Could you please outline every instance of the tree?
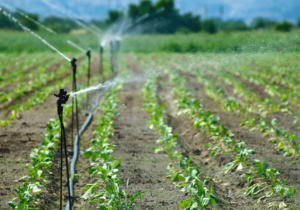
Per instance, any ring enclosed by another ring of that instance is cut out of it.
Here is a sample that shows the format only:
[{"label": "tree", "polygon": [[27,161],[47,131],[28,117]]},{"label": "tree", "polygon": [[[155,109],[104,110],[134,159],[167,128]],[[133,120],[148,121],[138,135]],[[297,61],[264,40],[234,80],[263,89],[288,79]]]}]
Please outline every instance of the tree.
[{"label": "tree", "polygon": [[141,16],[146,14],[150,14],[154,12],[155,11],[155,7],[152,4],[151,0],[142,0],[140,3],[139,8],[138,6],[139,15]]},{"label": "tree", "polygon": [[266,18],[260,17],[258,17],[254,19],[253,20],[251,23],[251,28],[255,29],[259,29],[272,28],[277,24],[276,21],[273,21]]},{"label": "tree", "polygon": [[159,0],[155,5],[156,10],[158,10],[162,8],[164,8],[166,10],[171,10],[175,8],[174,0]]},{"label": "tree", "polygon": [[223,30],[226,31],[244,31],[248,29],[248,28],[244,21],[242,20],[229,20],[223,23]]},{"label": "tree", "polygon": [[63,18],[54,16],[48,16],[50,17],[45,18],[43,22],[43,24],[50,28],[56,32],[61,33],[67,33],[69,32],[73,29],[77,29],[80,27],[72,20]]},{"label": "tree", "polygon": [[[39,26],[38,25],[27,18],[26,18],[19,13],[17,12],[16,11],[13,15],[18,19],[19,19],[22,24],[31,30],[35,31],[39,30]],[[26,15],[30,18],[36,21],[39,21],[39,15],[37,14],[33,14],[27,13],[24,11],[20,9],[18,9],[20,12]]]},{"label": "tree", "polygon": [[[16,24],[13,24],[12,21],[10,21],[1,11],[0,14],[0,28],[9,29],[16,28]],[[9,11],[6,9],[5,9],[5,10]]]},{"label": "tree", "polygon": [[283,22],[276,25],[275,28],[276,31],[288,32],[292,30],[293,26],[294,25],[286,21],[283,21]]},{"label": "tree", "polygon": [[298,28],[300,28],[300,18],[299,16],[297,23]]},{"label": "tree", "polygon": [[139,10],[138,6],[134,4],[130,4],[129,6],[128,13],[129,17],[133,19],[135,19],[139,17]]},{"label": "tree", "polygon": [[192,32],[199,32],[201,30],[201,26],[200,17],[199,15],[193,16],[193,14],[191,13],[187,13],[183,15],[182,15],[181,19],[182,23],[181,21],[181,27],[184,27],[188,29]]},{"label": "tree", "polygon": [[115,10],[111,10],[110,12],[109,10],[109,16],[107,20],[106,21],[107,24],[111,24],[114,23],[119,20],[123,17],[123,13],[119,11]]},{"label": "tree", "polygon": [[210,34],[214,34],[217,33],[217,29],[216,25],[212,19],[207,19],[209,20],[205,20],[202,22],[202,26],[203,30]]}]

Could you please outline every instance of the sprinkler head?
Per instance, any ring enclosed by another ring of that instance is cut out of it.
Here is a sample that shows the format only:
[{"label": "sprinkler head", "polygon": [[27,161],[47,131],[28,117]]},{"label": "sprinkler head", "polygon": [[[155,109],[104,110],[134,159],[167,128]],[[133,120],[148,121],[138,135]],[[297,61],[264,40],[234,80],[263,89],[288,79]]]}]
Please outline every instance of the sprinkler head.
[{"label": "sprinkler head", "polygon": [[73,58],[71,62],[71,64],[73,68],[76,67],[76,63],[77,59]]},{"label": "sprinkler head", "polygon": [[91,57],[91,50],[89,49],[86,53],[87,56],[90,57]]},{"label": "sprinkler head", "polygon": [[67,95],[67,91],[63,90],[65,89],[60,89],[60,93],[59,94],[55,94],[53,95],[59,98],[57,101],[57,105],[66,104],[67,100],[68,101],[70,94]]}]

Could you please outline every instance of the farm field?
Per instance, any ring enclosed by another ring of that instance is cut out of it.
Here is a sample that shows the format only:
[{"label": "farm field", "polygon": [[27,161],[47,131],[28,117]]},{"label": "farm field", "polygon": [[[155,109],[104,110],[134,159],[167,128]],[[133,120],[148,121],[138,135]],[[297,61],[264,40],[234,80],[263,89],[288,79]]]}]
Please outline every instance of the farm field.
[{"label": "farm field", "polygon": [[[99,206],[121,209],[132,205],[137,209],[300,209],[299,142],[300,113],[299,108],[299,52],[199,53],[131,53],[118,54],[118,75],[127,77],[109,90],[100,100],[100,106],[94,113],[92,121],[80,138],[80,153],[76,168],[76,180],[74,186],[75,199],[73,209],[99,209]],[[72,85],[70,64],[53,53],[23,53],[19,55],[1,54],[0,117],[0,209],[8,209],[16,205],[28,205],[32,208],[49,209],[59,209],[60,169],[59,125],[55,119],[57,98],[53,96],[61,87],[71,92]],[[116,72],[110,72],[109,55],[104,56],[104,73],[99,75],[99,57],[96,52],[91,64],[93,85],[114,78]],[[78,58],[78,82],[80,90],[87,87],[86,80],[87,61],[84,55],[68,53],[68,56]],[[71,108],[68,104],[65,109],[69,162],[72,157],[72,139],[75,135],[75,131],[71,132]],[[79,102],[79,126],[81,127],[86,119],[86,94],[78,95]],[[93,105],[99,92],[90,93],[90,100]],[[128,200],[137,197],[132,204],[126,200],[126,184],[128,180]],[[64,183],[64,196],[68,193]],[[12,188],[19,189],[19,196]],[[20,190],[30,193],[24,195]],[[140,202],[139,194],[143,194]],[[64,197],[64,203],[68,200]]]}]

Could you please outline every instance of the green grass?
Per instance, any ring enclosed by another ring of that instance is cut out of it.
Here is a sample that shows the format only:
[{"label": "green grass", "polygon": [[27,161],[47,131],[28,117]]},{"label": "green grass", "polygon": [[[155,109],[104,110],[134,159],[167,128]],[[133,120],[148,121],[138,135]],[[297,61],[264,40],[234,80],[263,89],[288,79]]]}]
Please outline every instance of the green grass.
[{"label": "green grass", "polygon": [[220,53],[243,52],[268,52],[272,51],[279,52],[291,52],[300,51],[300,38],[299,40],[300,30],[295,30],[289,33],[285,33],[269,31],[258,31],[236,32],[227,33],[223,32],[214,35],[210,35],[205,33],[191,34],[185,35],[181,34],[171,35],[142,35],[128,36],[123,39],[122,45],[122,49],[125,53],[130,51],[147,53],[154,52],[177,52],[181,53],[188,52],[207,52]]},{"label": "green grass", "polygon": [[[300,30],[294,30],[288,33],[271,31],[257,31],[235,32],[222,32],[212,35],[205,33],[190,34],[158,35],[125,35],[122,41],[122,51],[125,52],[147,53],[154,52],[175,52],[179,53],[194,52],[226,53],[255,52],[296,52],[300,51]],[[0,42],[0,51],[7,53],[35,52],[48,51],[54,51],[27,32],[9,31],[2,31],[0,33],[1,44]],[[70,40],[82,47],[84,49],[91,47],[98,53],[99,41],[97,37],[89,33],[87,34],[62,34],[54,35],[44,32],[39,32],[38,34],[59,50],[63,52],[80,52],[66,42]]]},{"label": "green grass", "polygon": [[[0,30],[0,41],[1,39],[0,48],[0,52],[11,53],[15,53],[28,52],[30,53],[35,52],[54,51],[39,40],[27,32],[17,31],[10,31]],[[83,49],[87,49],[91,47],[98,50],[98,46],[99,40],[95,35],[89,34],[61,34],[55,35],[45,32],[38,32],[37,34],[43,38],[52,45],[60,51],[65,52],[75,52],[73,53],[81,52],[66,42],[70,40],[78,45]]]}]

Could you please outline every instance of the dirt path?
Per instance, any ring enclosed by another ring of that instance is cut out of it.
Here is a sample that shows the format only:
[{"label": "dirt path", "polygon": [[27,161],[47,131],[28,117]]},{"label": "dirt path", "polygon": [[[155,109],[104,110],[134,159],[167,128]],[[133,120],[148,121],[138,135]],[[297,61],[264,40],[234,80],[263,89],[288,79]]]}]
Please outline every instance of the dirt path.
[{"label": "dirt path", "polygon": [[126,85],[120,96],[119,109],[121,115],[115,119],[114,130],[115,135],[111,138],[111,142],[116,145],[115,156],[121,163],[121,170],[118,175],[125,184],[128,178],[130,195],[136,192],[147,190],[150,190],[143,198],[142,203],[136,202],[136,209],[177,209],[179,201],[184,199],[184,194],[179,189],[175,189],[170,179],[165,178],[167,172],[166,168],[169,163],[168,158],[164,153],[154,154],[152,151],[158,137],[154,132],[146,127],[146,124],[148,120],[148,112],[142,111],[143,105],[143,100],[140,94],[140,90],[143,84],[139,83]]}]

